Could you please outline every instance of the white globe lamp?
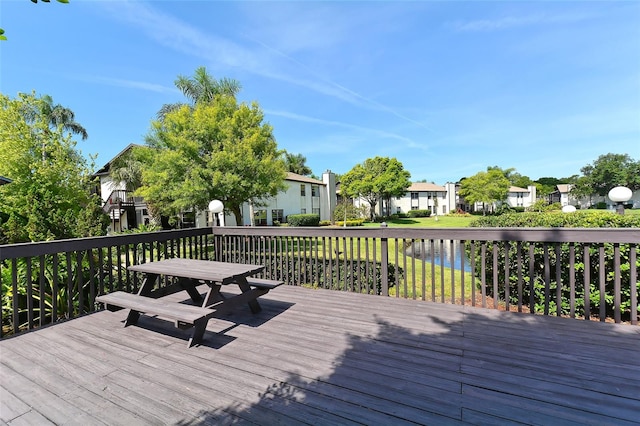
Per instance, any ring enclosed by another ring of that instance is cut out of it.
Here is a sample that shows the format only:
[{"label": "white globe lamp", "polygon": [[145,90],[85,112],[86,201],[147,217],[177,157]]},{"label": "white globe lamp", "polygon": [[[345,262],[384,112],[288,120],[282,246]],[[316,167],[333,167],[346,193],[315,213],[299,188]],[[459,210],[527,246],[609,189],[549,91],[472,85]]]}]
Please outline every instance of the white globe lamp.
[{"label": "white globe lamp", "polygon": [[616,186],[609,191],[608,196],[609,199],[617,204],[617,213],[623,215],[624,215],[624,208],[623,203],[631,199],[632,195],[632,191],[628,188],[623,186]]},{"label": "white globe lamp", "polygon": [[223,203],[219,200],[213,200],[209,203],[208,208],[212,216],[212,225],[215,226],[217,221],[216,219],[219,214],[220,226],[224,226],[224,215],[223,213],[224,207]]},{"label": "white globe lamp", "polygon": [[566,205],[562,207],[562,212],[567,213],[572,213],[576,211],[576,207],[572,205]]}]

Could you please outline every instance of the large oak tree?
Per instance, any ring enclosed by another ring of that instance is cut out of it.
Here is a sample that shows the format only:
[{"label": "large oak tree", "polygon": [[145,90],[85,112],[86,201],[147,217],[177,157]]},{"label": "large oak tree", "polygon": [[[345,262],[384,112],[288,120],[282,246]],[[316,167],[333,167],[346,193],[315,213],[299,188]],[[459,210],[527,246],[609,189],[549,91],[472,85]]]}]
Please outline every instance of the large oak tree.
[{"label": "large oak tree", "polygon": [[271,126],[263,121],[263,114],[257,103],[238,104],[234,96],[218,95],[210,102],[201,102],[191,106],[183,106],[167,113],[161,121],[154,121],[146,143],[153,149],[145,150],[143,156],[145,164],[142,175],[142,186],[137,191],[163,215],[172,216],[191,209],[205,210],[211,200],[217,199],[223,202],[227,210],[233,213],[239,226],[243,223],[242,204],[246,202],[258,205],[267,198],[272,197],[285,188],[286,169],[274,138]]},{"label": "large oak tree", "polygon": [[351,197],[364,199],[370,206],[370,216],[373,220],[375,216],[375,208],[380,200],[388,199],[395,196],[400,196],[404,195],[411,184],[410,180],[410,174],[396,158],[382,157],[375,157],[366,160],[362,163],[357,165],[341,177],[340,186],[342,193]]}]

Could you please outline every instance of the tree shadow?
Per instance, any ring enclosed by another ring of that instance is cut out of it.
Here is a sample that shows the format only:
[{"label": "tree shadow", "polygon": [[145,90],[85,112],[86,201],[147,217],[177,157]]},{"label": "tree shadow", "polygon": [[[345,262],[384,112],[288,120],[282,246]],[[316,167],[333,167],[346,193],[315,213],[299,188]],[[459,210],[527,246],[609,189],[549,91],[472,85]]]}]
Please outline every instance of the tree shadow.
[{"label": "tree shadow", "polygon": [[[219,424],[221,417],[228,424],[256,423],[263,424],[508,424],[633,424],[640,409],[640,371],[630,360],[640,352],[640,340],[634,327],[584,322],[568,319],[486,310],[478,308],[464,308],[464,315],[429,314],[400,321],[386,318],[384,314],[373,315],[376,332],[345,332],[345,350],[329,359],[320,346],[336,344],[329,342],[314,342],[314,330],[296,330],[296,353],[307,354],[307,360],[293,356],[262,372],[275,380],[258,395],[259,401],[248,406],[240,402],[197,414],[194,420],[185,420],[182,425]],[[284,369],[282,362],[291,364],[290,368]]]}]

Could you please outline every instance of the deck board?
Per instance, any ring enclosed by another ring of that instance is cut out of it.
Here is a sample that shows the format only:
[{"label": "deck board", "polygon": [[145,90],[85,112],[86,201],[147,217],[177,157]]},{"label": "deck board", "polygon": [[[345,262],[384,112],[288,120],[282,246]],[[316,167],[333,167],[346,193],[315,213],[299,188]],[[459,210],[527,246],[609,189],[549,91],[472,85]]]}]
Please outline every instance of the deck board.
[{"label": "deck board", "polygon": [[[638,424],[640,420],[640,327],[502,312],[476,308],[331,291],[282,286],[260,298],[263,311],[252,315],[247,306],[210,320],[202,345],[187,349],[185,343],[191,331],[176,329],[171,321],[142,316],[137,326],[122,327],[127,311],[103,311],[0,341],[0,424],[179,424],[453,424]],[[177,293],[166,297],[172,300],[187,300],[186,294]]]}]

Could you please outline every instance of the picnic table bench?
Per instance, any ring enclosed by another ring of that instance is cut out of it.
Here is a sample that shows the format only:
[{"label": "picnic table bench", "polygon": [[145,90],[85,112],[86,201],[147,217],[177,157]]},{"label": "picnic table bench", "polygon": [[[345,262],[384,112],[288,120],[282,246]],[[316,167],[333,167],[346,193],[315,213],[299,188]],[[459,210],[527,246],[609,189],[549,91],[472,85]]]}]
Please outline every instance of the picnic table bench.
[{"label": "picnic table bench", "polygon": [[[194,328],[188,343],[188,348],[201,342],[209,319],[215,315],[233,309],[240,304],[247,303],[254,314],[262,310],[257,300],[258,297],[283,284],[282,281],[263,279],[250,276],[262,271],[265,266],[257,265],[176,258],[130,266],[128,270],[144,273],[145,277],[137,295],[120,291],[99,296],[95,299],[107,307],[126,308],[130,310],[124,326],[136,324],[141,314],[152,315],[173,320],[178,328]],[[179,291],[187,291],[195,305],[166,300],[161,297]],[[241,293],[229,298],[219,293],[222,286],[236,283],[240,287]],[[176,278],[173,284],[155,289],[158,279],[163,276]],[[205,297],[202,297],[196,287],[202,284],[207,284],[209,288]]]}]

